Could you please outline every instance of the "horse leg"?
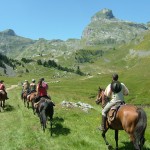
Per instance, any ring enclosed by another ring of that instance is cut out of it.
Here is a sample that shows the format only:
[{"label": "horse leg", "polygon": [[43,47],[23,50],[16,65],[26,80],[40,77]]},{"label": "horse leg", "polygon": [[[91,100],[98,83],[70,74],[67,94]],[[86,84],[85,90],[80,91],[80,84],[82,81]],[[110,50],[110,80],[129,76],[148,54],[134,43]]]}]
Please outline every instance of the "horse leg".
[{"label": "horse leg", "polygon": [[51,137],[52,135],[52,123],[53,119],[51,117],[50,119],[50,123],[51,133]]},{"label": "horse leg", "polygon": [[26,107],[26,103],[25,98],[23,98],[24,102],[24,106]]},{"label": "horse leg", "polygon": [[133,144],[135,150],[141,150],[139,144],[139,140],[135,138],[134,134],[130,134],[130,138]]},{"label": "horse leg", "polygon": [[109,150],[113,149],[112,148],[112,147],[108,142],[106,139],[105,133],[106,135],[107,130],[106,130],[102,132],[102,136],[104,140],[106,145],[107,145]]},{"label": "horse leg", "polygon": [[27,107],[29,110],[29,101],[27,99]]},{"label": "horse leg", "polygon": [[116,150],[118,150],[118,130],[115,130],[115,136],[116,146]]},{"label": "horse leg", "polygon": [[5,99],[4,101],[3,99],[2,104],[3,110],[5,107]]},{"label": "horse leg", "polygon": [[35,115],[36,114],[34,106],[34,102],[32,101],[31,101],[33,113]]},{"label": "horse leg", "polygon": [[0,113],[1,111],[2,105],[2,101],[0,99]]}]

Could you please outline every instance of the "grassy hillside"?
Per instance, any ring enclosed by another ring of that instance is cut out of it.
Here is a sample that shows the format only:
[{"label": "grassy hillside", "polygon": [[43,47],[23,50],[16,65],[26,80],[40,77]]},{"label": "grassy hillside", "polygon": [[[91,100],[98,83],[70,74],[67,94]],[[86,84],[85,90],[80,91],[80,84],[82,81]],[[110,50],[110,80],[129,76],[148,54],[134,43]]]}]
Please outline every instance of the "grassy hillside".
[{"label": "grassy hillside", "polygon": [[[33,114],[32,110],[24,107],[23,103],[20,98],[21,86],[15,88],[7,91],[10,99],[6,102],[6,107],[5,111],[0,113],[0,119],[1,117],[0,125],[1,127],[0,132],[1,140],[0,145],[0,149],[5,150],[28,150],[26,149],[35,150],[45,150],[49,149],[54,150],[77,150],[106,149],[104,142],[101,136],[101,132],[96,129],[100,125],[101,117],[101,106],[96,105],[95,102],[97,91],[99,85],[104,86],[110,81],[110,74],[104,75],[97,75],[92,78],[82,77],[72,77],[70,80],[61,78],[60,82],[51,82],[55,79],[44,78],[48,82],[50,87],[48,92],[51,96],[53,100],[56,103],[55,110],[53,128],[53,137],[50,136],[50,130],[49,125],[44,134],[42,131],[38,117]],[[77,102],[79,101],[90,104],[94,107],[87,112],[85,112],[79,108],[68,108],[62,107],[61,102],[64,100],[72,102]],[[120,131],[119,136],[119,149],[132,149],[132,145],[130,143],[128,135],[124,131]],[[150,116],[149,108],[145,107],[144,110],[146,111],[148,118],[148,125],[145,136],[146,140],[144,150],[150,149],[150,128],[149,124]],[[17,84],[26,77],[20,78],[4,78],[7,89],[11,84]],[[108,130],[107,137],[111,144],[115,147],[114,134],[113,130]],[[130,80],[125,77],[131,78],[132,76],[121,74],[121,80],[126,79],[126,83]],[[133,94],[128,97],[132,98]]]}]

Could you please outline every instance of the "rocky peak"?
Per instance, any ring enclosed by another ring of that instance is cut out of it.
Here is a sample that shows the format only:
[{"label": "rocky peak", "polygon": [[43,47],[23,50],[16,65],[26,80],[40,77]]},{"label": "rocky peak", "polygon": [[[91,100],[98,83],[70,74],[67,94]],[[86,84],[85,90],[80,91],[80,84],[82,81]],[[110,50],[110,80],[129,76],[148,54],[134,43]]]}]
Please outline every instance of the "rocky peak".
[{"label": "rocky peak", "polygon": [[11,29],[6,29],[8,30],[4,30],[3,32],[0,32],[5,35],[14,36],[16,35],[14,31]]},{"label": "rocky peak", "polygon": [[103,9],[95,14],[92,18],[92,21],[95,21],[103,19],[114,19],[115,18],[112,12],[112,10],[108,9],[104,8],[106,9]]}]

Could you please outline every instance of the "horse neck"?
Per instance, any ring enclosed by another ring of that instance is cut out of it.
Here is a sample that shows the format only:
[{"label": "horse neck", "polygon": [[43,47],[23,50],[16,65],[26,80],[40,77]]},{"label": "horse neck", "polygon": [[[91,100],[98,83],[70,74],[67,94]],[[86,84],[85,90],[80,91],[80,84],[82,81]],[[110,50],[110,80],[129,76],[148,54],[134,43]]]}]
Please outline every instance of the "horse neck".
[{"label": "horse neck", "polygon": [[106,97],[104,93],[105,91],[103,89],[102,94],[102,107],[103,107],[107,104],[108,100],[107,95]]}]

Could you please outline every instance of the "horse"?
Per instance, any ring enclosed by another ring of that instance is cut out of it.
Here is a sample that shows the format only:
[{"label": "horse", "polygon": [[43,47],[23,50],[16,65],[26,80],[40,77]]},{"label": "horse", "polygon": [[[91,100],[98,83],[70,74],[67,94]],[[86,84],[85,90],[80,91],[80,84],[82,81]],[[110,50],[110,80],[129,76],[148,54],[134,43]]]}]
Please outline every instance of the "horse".
[{"label": "horse", "polygon": [[3,90],[0,90],[0,111],[4,109],[5,106],[6,94]]},{"label": "horse", "polygon": [[52,100],[44,97],[41,97],[39,103],[38,101],[37,108],[38,112],[37,112],[40,119],[41,126],[44,132],[45,132],[45,130],[47,122],[48,116],[50,120],[51,134],[52,136],[52,123],[54,111],[54,108],[55,104],[51,101]]},{"label": "horse", "polygon": [[37,92],[35,91],[31,93],[27,96],[27,108],[29,108],[29,104],[30,102],[33,110],[33,114],[34,112],[34,101],[37,96]]},{"label": "horse", "polygon": [[[119,130],[124,130],[129,136],[135,150],[141,150],[143,147],[145,140],[144,136],[147,125],[147,117],[145,111],[141,108],[137,107],[133,105],[125,104],[124,104],[119,107],[117,112],[113,121],[109,121],[108,118],[108,117],[111,112],[111,109],[108,113],[107,116],[106,127],[105,131],[102,131],[102,136],[105,142],[105,143],[108,147],[108,149],[111,149],[112,147],[108,142],[105,135],[109,128],[115,130],[115,134],[116,150],[118,150],[118,134]],[[99,87],[97,98],[95,102],[97,104],[101,103],[102,107],[104,107],[108,101],[108,99],[104,94],[104,89],[102,89]]]},{"label": "horse", "polygon": [[25,108],[26,107],[27,99],[27,95],[28,95],[27,91],[24,91],[21,98],[22,98],[22,99],[24,103]]}]

